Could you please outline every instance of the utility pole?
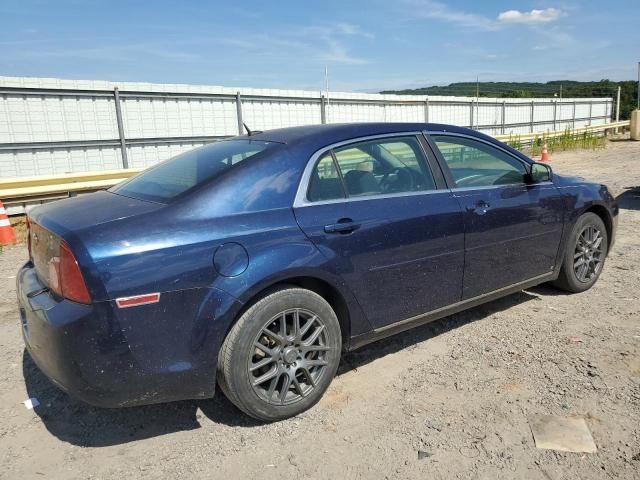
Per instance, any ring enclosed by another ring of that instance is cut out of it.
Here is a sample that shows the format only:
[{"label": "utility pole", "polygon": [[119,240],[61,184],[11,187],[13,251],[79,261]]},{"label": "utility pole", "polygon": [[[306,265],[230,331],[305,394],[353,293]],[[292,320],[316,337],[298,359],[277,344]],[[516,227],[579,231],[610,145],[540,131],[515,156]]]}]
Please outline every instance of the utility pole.
[{"label": "utility pole", "polygon": [[[560,120],[562,120],[562,84],[560,84],[559,94],[560,108]],[[556,125],[557,107],[557,101],[554,107],[554,130],[556,129]]]},{"label": "utility pole", "polygon": [[638,62],[638,83],[637,102],[637,109],[639,109],[640,111],[640,62]]},{"label": "utility pole", "polygon": [[326,118],[328,124],[328,117],[330,104],[329,89],[329,80],[328,65],[325,65],[325,76],[326,96]]},{"label": "utility pole", "polygon": [[[477,76],[476,85],[476,99],[475,118],[475,123],[477,129],[478,123],[478,115],[479,109],[478,111],[479,103],[479,76]],[[473,129],[473,125],[472,123],[472,127]]]},{"label": "utility pole", "polygon": [[[619,121],[620,109],[621,86],[619,85],[617,90],[616,107],[616,122],[618,122]],[[620,130],[616,127],[615,131],[616,135],[619,131]]]}]

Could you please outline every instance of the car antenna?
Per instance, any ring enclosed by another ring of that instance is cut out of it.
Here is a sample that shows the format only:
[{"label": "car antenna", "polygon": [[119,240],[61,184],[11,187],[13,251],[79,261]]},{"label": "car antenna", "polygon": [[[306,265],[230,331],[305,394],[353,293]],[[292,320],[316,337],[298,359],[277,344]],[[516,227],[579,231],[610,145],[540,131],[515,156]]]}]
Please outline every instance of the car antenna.
[{"label": "car antenna", "polygon": [[250,130],[246,123],[243,122],[243,125],[247,132],[247,135],[250,136],[260,133],[262,133],[262,131],[256,130]]}]

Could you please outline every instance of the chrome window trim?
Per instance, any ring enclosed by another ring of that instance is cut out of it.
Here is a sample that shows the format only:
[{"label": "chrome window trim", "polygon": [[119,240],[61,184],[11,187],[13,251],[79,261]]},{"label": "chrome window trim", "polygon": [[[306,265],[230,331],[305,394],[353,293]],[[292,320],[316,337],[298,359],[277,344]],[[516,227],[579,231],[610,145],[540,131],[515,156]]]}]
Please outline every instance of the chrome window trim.
[{"label": "chrome window trim", "polygon": [[[448,189],[438,189],[408,192],[403,192],[388,194],[379,194],[341,198],[328,200],[314,201],[307,200],[307,193],[312,172],[321,156],[333,149],[352,144],[372,140],[396,137],[402,137],[411,136],[416,137],[424,133],[421,131],[405,131],[403,132],[398,132],[365,136],[337,142],[321,148],[314,153],[307,162],[297,189],[293,204],[293,208],[297,208],[309,206],[333,204],[355,201],[361,201],[375,199],[393,198],[447,192],[451,191]],[[421,149],[426,161],[427,154],[420,144]]]},{"label": "chrome window trim", "polygon": [[454,193],[459,192],[479,190],[499,189],[503,188],[524,187],[536,186],[553,185],[553,181],[547,181],[543,182],[529,184],[525,183],[506,184],[496,185],[479,186],[461,187],[454,187],[449,190]]},{"label": "chrome window trim", "polygon": [[402,192],[390,194],[380,194],[357,196],[336,199],[316,201],[314,202],[306,200],[305,203],[296,205],[294,202],[294,208],[298,208],[331,204],[337,204],[341,203],[371,200],[416,196],[447,193],[451,193],[451,189],[437,189],[431,190],[406,192]]}]

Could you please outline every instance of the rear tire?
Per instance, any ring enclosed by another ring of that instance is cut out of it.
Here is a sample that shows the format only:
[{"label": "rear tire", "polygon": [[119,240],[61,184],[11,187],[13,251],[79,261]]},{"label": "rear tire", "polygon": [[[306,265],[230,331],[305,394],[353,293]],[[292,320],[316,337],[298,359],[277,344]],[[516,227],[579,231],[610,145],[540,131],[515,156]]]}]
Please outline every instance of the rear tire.
[{"label": "rear tire", "polygon": [[558,278],[552,285],[572,293],[584,292],[593,286],[601,274],[608,250],[608,238],[606,228],[601,218],[595,214],[590,212],[582,215],[576,223],[568,239],[560,273]]},{"label": "rear tire", "polygon": [[298,288],[285,288],[265,296],[245,311],[228,334],[219,353],[218,366],[218,384],[229,400],[245,413],[262,421],[277,421],[297,415],[310,408],[318,402],[330,384],[338,368],[341,352],[341,332],[338,320],[330,305],[320,296],[309,290]]}]

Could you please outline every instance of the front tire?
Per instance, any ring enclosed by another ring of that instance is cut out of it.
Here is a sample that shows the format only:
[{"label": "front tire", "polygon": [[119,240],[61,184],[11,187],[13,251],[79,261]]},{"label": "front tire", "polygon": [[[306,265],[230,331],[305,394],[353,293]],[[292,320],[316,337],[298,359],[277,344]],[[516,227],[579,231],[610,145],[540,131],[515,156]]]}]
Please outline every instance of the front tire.
[{"label": "front tire", "polygon": [[579,293],[587,290],[593,286],[601,274],[608,250],[608,240],[607,231],[603,221],[598,215],[589,212],[582,215],[576,223],[569,237],[566,247],[560,274],[554,285],[572,293]]},{"label": "front tire", "polygon": [[244,312],[226,337],[220,352],[218,362],[218,383],[229,400],[248,415],[263,421],[277,421],[297,415],[310,408],[318,402],[330,384],[338,368],[341,352],[341,332],[338,320],[330,305],[320,296],[309,290],[298,288],[286,288],[274,292],[261,299]]}]

